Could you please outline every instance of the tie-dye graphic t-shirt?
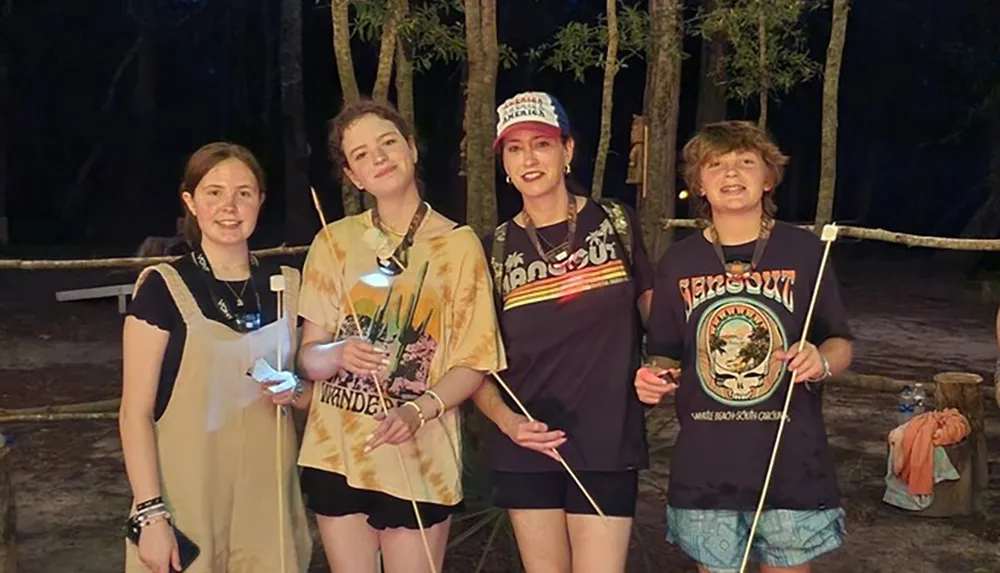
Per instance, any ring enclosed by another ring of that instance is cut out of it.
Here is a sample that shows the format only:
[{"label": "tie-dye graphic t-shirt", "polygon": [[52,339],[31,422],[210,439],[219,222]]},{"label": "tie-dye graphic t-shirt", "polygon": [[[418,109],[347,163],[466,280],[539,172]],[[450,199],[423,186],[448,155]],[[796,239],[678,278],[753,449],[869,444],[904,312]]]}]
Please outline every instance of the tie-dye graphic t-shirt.
[{"label": "tie-dye graphic t-shirt", "polygon": [[[486,260],[479,239],[469,227],[460,227],[428,237],[419,230],[409,253],[406,271],[390,280],[377,269],[375,249],[380,236],[373,227],[369,211],[330,224],[335,259],[322,229],[312,243],[304,266],[299,315],[327,329],[338,340],[357,335],[357,329],[341,286],[346,284],[365,337],[389,348],[391,363],[378,381],[391,408],[418,397],[456,366],[483,371],[502,370],[505,366],[503,347],[500,340]],[[410,500],[408,488],[392,445],[385,445],[365,454],[365,440],[379,425],[373,417],[383,411],[373,377],[358,377],[344,370],[332,379],[316,382],[298,464],[344,475],[352,487],[380,492]],[[453,505],[462,500],[460,432],[457,410],[453,408],[437,419],[428,421],[401,449],[417,501]]]},{"label": "tie-dye graphic t-shirt", "polygon": [[[633,378],[640,361],[639,350],[642,328],[636,299],[653,285],[653,272],[633,213],[625,209],[631,225],[632,261],[603,208],[589,199],[578,215],[574,249],[581,262],[574,270],[564,271],[543,261],[522,227],[512,222],[508,224],[503,255],[501,324],[510,367],[503,377],[534,418],[566,433],[568,440],[558,451],[574,470],[605,471],[628,471],[647,467],[644,410],[634,391]],[[547,456],[521,447],[491,425],[489,440],[489,463],[494,470],[517,472],[565,471],[560,464]],[[556,245],[565,240],[568,230],[566,221],[538,229],[543,246]],[[516,404],[502,391],[508,407],[520,414]],[[492,237],[486,237],[486,248],[492,253]]]},{"label": "tie-dye graphic t-shirt", "polygon": [[[757,271],[745,279],[727,279],[713,247],[699,231],[673,245],[659,262],[649,324],[648,353],[682,361],[682,374],[675,401],[680,430],[671,459],[668,504],[678,508],[754,510],[759,499],[792,372],[773,353],[798,345],[821,261],[823,245],[811,232],[778,222],[773,229]],[[840,506],[833,456],[827,441],[822,411],[822,383],[812,388],[800,383],[795,388],[765,508],[820,509]],[[818,346],[830,337],[852,338],[831,260],[828,260],[807,340]],[[750,262],[756,242],[723,248],[727,261]]]}]

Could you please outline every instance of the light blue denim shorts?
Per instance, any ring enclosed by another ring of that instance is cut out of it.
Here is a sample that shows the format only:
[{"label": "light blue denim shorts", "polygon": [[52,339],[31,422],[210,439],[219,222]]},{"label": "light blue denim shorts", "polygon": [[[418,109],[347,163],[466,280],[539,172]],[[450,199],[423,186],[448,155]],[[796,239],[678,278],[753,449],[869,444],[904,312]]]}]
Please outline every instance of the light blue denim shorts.
[{"label": "light blue denim shorts", "polygon": [[[772,567],[793,567],[810,562],[818,557],[841,547],[846,531],[844,509],[836,508],[821,510],[793,510],[779,509],[763,511],[759,520],[750,559]],[[690,557],[713,573],[738,573],[741,564],[754,514],[750,511],[678,509],[666,506],[667,541],[676,544]]]}]

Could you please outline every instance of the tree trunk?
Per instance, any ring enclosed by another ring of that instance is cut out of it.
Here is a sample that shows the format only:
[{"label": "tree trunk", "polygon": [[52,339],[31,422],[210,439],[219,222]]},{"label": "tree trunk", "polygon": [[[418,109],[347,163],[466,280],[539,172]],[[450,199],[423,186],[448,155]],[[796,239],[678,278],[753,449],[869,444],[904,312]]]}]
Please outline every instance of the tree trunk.
[{"label": "tree trunk", "polygon": [[495,100],[495,87],[498,59],[495,0],[465,0],[466,38],[468,53],[469,79],[466,92],[464,125],[465,131],[467,197],[466,212],[466,221],[477,233],[482,234],[495,227],[497,219],[495,189],[494,158],[491,146]]},{"label": "tree trunk", "polygon": [[990,194],[987,199],[970,219],[961,233],[960,237],[981,238],[996,237],[1000,231],[1000,114],[993,121],[990,149],[989,169],[987,179]]},{"label": "tree trunk", "polygon": [[759,95],[759,105],[760,109],[759,124],[760,128],[766,128],[768,117],[768,105],[769,83],[767,63],[767,35],[766,24],[764,13],[763,0],[758,0],[758,7],[759,12],[758,35],[760,88]]},{"label": "tree trunk", "polygon": [[281,83],[282,135],[284,154],[285,230],[284,236],[285,244],[307,244],[319,229],[319,225],[312,223],[316,219],[312,214],[312,205],[308,177],[308,159],[304,123],[304,105],[302,67],[302,15],[301,0],[282,0],[281,9],[280,49],[279,60]]},{"label": "tree trunk", "polygon": [[839,78],[845,41],[849,7],[849,0],[834,0],[830,41],[828,46],[824,77],[822,113],[821,156],[820,178],[815,217],[815,230],[818,234],[824,225],[830,222],[833,214],[836,180],[838,109]]},{"label": "tree trunk", "polygon": [[157,106],[156,71],[155,5],[154,0],[141,0],[140,4],[142,40],[138,48],[137,59],[137,79],[132,96],[132,105],[134,126],[133,155],[129,168],[128,183],[126,188],[125,213],[132,215],[126,219],[132,222],[128,234],[139,234],[143,219],[142,215],[148,202],[148,186],[151,181],[154,153],[153,148],[155,119]]},{"label": "tree trunk", "polygon": [[982,509],[982,493],[989,487],[988,456],[985,429],[984,398],[982,387],[982,377],[976,374],[960,372],[945,372],[934,375],[934,380],[937,384],[936,401],[936,409],[941,410],[951,408],[955,408],[968,420],[971,432],[967,439],[973,447],[973,493],[974,505],[977,511]]},{"label": "tree trunk", "polygon": [[352,103],[360,100],[360,93],[353,64],[350,40],[349,7],[349,0],[332,0],[331,13],[335,59],[342,91],[343,102]]},{"label": "tree trunk", "polygon": [[388,20],[382,29],[376,77],[372,92],[373,100],[387,102],[392,76],[394,57],[397,51],[397,40],[399,24],[404,14],[404,7],[400,0],[393,0],[389,8],[393,9]]},{"label": "tree trunk", "polygon": [[[350,41],[349,0],[332,0],[331,12],[333,31],[333,39],[335,58],[342,91],[343,102],[347,104],[359,101],[361,97],[354,68]],[[346,181],[341,188],[342,201],[345,215],[353,215],[361,212],[361,200],[359,191]]]},{"label": "tree trunk", "polygon": [[674,217],[676,191],[675,178],[677,146],[677,134],[681,80],[682,4],[681,0],[650,0],[651,35],[652,57],[648,60],[644,108],[649,128],[647,179],[647,191],[640,207],[640,219],[644,241],[653,260],[658,260],[671,242],[672,232],[663,230],[663,219]]},{"label": "tree trunk", "polygon": [[[247,60],[246,55],[248,51],[247,33],[249,10],[246,3],[234,3],[230,13],[231,21],[231,42],[226,57],[232,69],[230,98],[228,103],[232,113],[226,132],[247,138],[251,137],[250,126],[251,121],[250,90],[248,83]],[[258,41],[255,37],[254,42]]]},{"label": "tree trunk", "polygon": [[[726,72],[725,67],[725,55],[726,43],[723,35],[718,33],[701,40],[700,77],[696,118],[696,124],[699,128],[707,124],[724,120],[727,116],[727,97],[725,89]],[[707,14],[713,12],[717,6],[716,0],[702,0],[702,11]]]},{"label": "tree trunk", "polygon": [[18,573],[18,553],[16,531],[16,511],[11,472],[11,451],[6,442],[5,438],[0,433],[0,573]]},{"label": "tree trunk", "polygon": [[480,94],[479,136],[480,140],[479,145],[482,154],[483,172],[481,187],[481,223],[483,230],[492,230],[497,224],[497,206],[495,185],[496,179],[495,155],[491,145],[495,130],[496,87],[499,61],[498,32],[496,18],[496,0],[482,0],[482,18],[483,62],[484,66],[482,81],[483,85]]},{"label": "tree trunk", "polygon": [[[7,197],[6,188],[8,179],[7,164],[7,140],[10,134],[7,120],[10,103],[8,88],[8,73],[7,50],[3,48],[0,52],[0,247],[9,243],[9,230],[7,212]],[[13,0],[6,0],[0,8],[0,31],[5,37],[9,37],[9,18]]]},{"label": "tree trunk", "polygon": [[[93,145],[90,152],[78,169],[73,183],[62,199],[62,208],[60,216],[66,222],[79,215],[78,202],[85,192],[85,183],[91,169],[103,153],[104,145],[102,140],[98,139]],[[108,114],[112,108],[119,83],[125,71],[137,55],[142,44],[147,39],[141,36],[136,39],[131,48],[125,55],[117,67],[110,81],[101,110],[102,115]],[[103,138],[103,133],[99,137]]]},{"label": "tree trunk", "polygon": [[[411,126],[415,124],[415,115],[413,93],[413,79],[412,48],[410,42],[404,37],[397,34],[396,49],[396,61],[395,80],[397,104],[397,108],[401,115]],[[405,17],[409,9],[408,0],[399,0]]]},{"label": "tree trunk", "polygon": [[611,127],[614,93],[614,81],[618,71],[618,64],[617,57],[619,38],[616,0],[606,0],[608,41],[605,59],[602,95],[600,133],[592,181],[591,195],[594,199],[598,199],[602,196],[603,183],[611,137]]},{"label": "tree trunk", "polygon": [[267,149],[271,147],[269,143],[272,133],[270,129],[274,102],[275,78],[278,65],[276,55],[278,51],[275,45],[275,28],[273,24],[275,12],[273,0],[261,0],[260,12],[261,16],[261,25],[263,30],[264,56],[264,74],[259,122],[260,128],[260,144]]}]

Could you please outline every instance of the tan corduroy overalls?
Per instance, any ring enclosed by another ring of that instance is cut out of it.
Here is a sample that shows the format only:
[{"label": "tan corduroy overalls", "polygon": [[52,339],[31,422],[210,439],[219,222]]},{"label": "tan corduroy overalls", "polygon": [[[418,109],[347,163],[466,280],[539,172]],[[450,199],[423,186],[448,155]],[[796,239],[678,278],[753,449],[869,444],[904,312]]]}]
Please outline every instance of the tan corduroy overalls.
[{"label": "tan corduroy overalls", "polygon": [[[166,264],[145,269],[136,282],[136,290],[150,271],[160,272],[186,324],[187,334],[179,370],[167,408],[155,427],[161,494],[173,516],[176,527],[198,545],[202,553],[185,573],[306,573],[312,549],[296,467],[297,443],[291,416],[281,417],[281,471],[284,493],[282,500],[285,569],[281,568],[281,546],[279,542],[279,495],[276,461],[276,406],[259,394],[259,385],[246,375],[256,359],[262,356],[275,368],[279,335],[281,339],[282,369],[289,370],[296,350],[295,339],[300,272],[283,266],[285,316],[283,322],[275,322],[249,333],[239,333],[204,316],[177,271]],[[126,573],[146,573],[132,542],[126,541]]]}]

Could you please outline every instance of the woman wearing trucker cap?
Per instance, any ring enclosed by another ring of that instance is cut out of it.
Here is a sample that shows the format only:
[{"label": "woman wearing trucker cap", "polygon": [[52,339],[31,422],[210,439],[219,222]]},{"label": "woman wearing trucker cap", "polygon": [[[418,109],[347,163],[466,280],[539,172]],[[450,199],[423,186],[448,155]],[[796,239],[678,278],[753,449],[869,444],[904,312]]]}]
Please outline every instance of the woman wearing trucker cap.
[{"label": "woman wearing trucker cap", "polygon": [[[648,313],[653,275],[632,211],[615,201],[587,199],[585,192],[571,193],[570,175],[574,146],[566,113],[556,99],[547,93],[529,92],[514,96],[499,107],[495,148],[501,157],[507,180],[522,196],[523,211],[496,228],[484,241],[491,263],[509,368],[501,375],[536,422],[529,421],[489,378],[474,397],[477,407],[496,424],[487,439],[496,505],[509,510],[526,571],[592,571],[604,573],[624,571],[637,492],[637,472],[647,466],[643,408],[630,384],[639,365],[640,331]],[[557,461],[556,448],[608,519],[609,529],[585,495]]]}]

